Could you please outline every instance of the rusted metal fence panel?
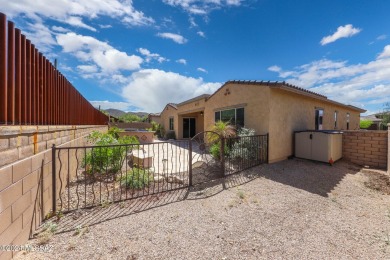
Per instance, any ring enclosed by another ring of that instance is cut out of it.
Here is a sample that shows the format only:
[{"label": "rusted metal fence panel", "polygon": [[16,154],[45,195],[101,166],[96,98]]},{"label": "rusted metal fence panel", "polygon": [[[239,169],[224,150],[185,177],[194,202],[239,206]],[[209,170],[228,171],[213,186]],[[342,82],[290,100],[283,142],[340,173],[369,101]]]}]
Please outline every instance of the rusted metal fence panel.
[{"label": "rusted metal fence panel", "polygon": [[16,28],[13,22],[7,21],[6,14],[0,13],[0,125],[100,125],[108,123],[109,118],[91,105],[57,69],[22,33],[21,30]]},{"label": "rusted metal fence panel", "polygon": [[7,24],[6,17],[4,14],[0,13],[0,123],[3,122],[7,122],[7,66],[7,42],[6,44],[7,36]]}]

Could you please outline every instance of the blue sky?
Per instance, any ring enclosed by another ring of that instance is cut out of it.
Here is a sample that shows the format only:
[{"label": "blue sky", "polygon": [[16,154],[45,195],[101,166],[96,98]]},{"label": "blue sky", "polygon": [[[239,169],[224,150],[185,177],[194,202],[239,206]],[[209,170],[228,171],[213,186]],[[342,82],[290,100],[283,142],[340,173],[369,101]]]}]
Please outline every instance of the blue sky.
[{"label": "blue sky", "polygon": [[284,81],[325,95],[332,99],[366,109],[368,114],[381,111],[385,102],[390,102],[390,1],[364,1],[308,0],[302,1],[252,0],[103,0],[78,1],[74,0],[13,0],[0,0],[0,11],[6,14],[50,60],[57,59],[61,71],[92,104],[106,108],[114,108],[130,111],[160,112],[167,102],[180,102],[204,93],[211,93],[228,80],[259,80]]}]

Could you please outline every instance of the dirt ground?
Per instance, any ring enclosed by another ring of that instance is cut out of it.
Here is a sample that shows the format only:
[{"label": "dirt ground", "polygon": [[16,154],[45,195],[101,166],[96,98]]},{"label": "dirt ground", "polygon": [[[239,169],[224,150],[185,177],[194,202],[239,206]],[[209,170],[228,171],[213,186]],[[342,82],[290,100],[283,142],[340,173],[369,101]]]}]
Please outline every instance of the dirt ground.
[{"label": "dirt ground", "polygon": [[188,190],[184,189],[151,197],[145,197],[87,210],[77,211],[64,215],[58,223],[45,225],[48,229],[29,241],[30,246],[46,242],[48,252],[23,252],[18,254],[16,259],[390,259],[390,213],[389,176],[380,171],[361,170],[358,166],[343,161],[337,162],[333,166],[304,160],[294,159],[268,165],[257,166],[237,175]]}]

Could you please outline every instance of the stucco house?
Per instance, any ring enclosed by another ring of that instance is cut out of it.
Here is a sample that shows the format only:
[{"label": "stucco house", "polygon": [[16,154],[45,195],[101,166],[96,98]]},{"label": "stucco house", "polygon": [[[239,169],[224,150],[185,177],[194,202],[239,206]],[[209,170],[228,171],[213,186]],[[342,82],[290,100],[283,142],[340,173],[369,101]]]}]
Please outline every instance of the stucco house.
[{"label": "stucco house", "polygon": [[160,121],[166,131],[175,131],[176,139],[184,139],[193,137],[197,133],[208,130],[219,120],[228,121],[236,125],[254,129],[257,134],[269,134],[269,163],[286,159],[293,154],[294,148],[293,139],[295,131],[306,130],[352,130],[359,129],[360,116],[365,110],[331,100],[324,96],[311,91],[282,82],[236,81],[228,81],[211,95],[205,94],[177,104],[168,103],[160,115]]}]

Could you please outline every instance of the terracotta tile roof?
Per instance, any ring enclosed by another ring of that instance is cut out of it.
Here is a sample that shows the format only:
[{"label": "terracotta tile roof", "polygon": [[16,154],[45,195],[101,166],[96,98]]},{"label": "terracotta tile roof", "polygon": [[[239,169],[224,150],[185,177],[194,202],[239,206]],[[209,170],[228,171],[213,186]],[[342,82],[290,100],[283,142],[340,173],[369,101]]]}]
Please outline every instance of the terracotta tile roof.
[{"label": "terracotta tile roof", "polygon": [[177,109],[177,105],[179,104],[173,103],[169,103],[166,105],[169,105],[175,108],[176,109]]},{"label": "terracotta tile roof", "polygon": [[327,97],[325,96],[309,90],[299,87],[293,85],[285,82],[286,81],[281,82],[277,81],[260,81],[252,80],[254,81],[246,80],[229,80],[231,81],[227,81],[224,85],[231,83],[241,84],[260,85],[264,85],[272,87],[284,87],[289,88],[300,91],[306,93],[318,96],[327,99]]},{"label": "terracotta tile roof", "polygon": [[366,110],[350,105],[343,104],[329,99],[324,95],[299,87],[293,85],[285,82],[285,81],[280,82],[278,81],[267,81],[247,80],[230,80],[226,82],[218,89],[211,95],[207,98],[209,99],[216,93],[228,84],[235,83],[233,84],[250,85],[268,86],[271,88],[276,88],[283,89],[289,91],[295,92],[295,93],[303,95],[310,96],[313,98],[323,100],[330,103],[350,108],[351,109],[356,110],[362,113],[362,112],[366,112]]},{"label": "terracotta tile roof", "polygon": [[193,102],[198,100],[205,99],[206,99],[211,95],[207,94],[204,94],[197,96],[188,100],[182,102],[176,105],[178,106],[185,105],[185,104]]}]

